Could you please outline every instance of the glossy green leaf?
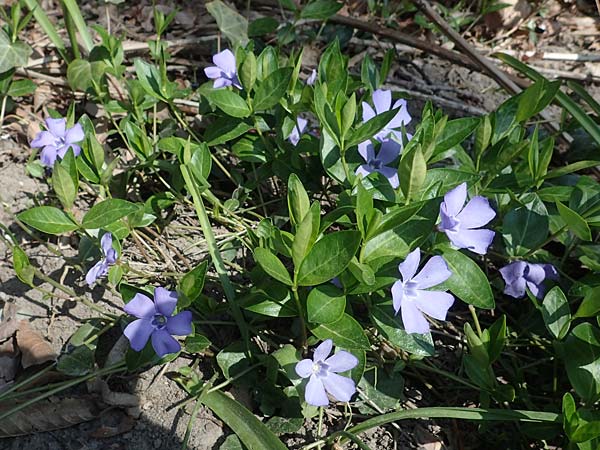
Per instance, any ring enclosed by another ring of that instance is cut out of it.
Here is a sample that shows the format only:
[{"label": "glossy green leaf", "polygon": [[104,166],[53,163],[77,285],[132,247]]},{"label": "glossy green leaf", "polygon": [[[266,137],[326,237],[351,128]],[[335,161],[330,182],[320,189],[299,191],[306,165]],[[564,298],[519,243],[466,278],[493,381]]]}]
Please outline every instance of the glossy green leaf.
[{"label": "glossy green leaf", "polygon": [[443,257],[453,275],[444,283],[450,290],[455,295],[465,302],[479,308],[489,309],[493,309],[495,305],[493,294],[488,280],[485,274],[477,264],[470,258],[459,251],[448,248],[443,248]]},{"label": "glossy green leaf", "polygon": [[574,316],[575,318],[586,317],[592,317],[596,315],[600,312],[600,286],[598,286],[588,289],[585,295]]},{"label": "glossy green leaf", "polygon": [[335,322],[341,318],[346,306],[346,299],[343,293],[336,287],[330,284],[326,284],[315,287],[311,290],[307,298],[307,317],[309,322],[320,324],[325,324]]},{"label": "glossy green leaf", "polygon": [[245,100],[237,93],[224,88],[220,89],[211,90],[207,95],[209,100],[212,102],[225,113],[233,117],[242,118],[248,117],[250,114],[250,110]]},{"label": "glossy green leaf", "polygon": [[55,162],[52,173],[52,186],[59,200],[64,208],[68,210],[73,206],[77,193],[77,187],[74,183],[68,169],[64,167],[58,159]]},{"label": "glossy green leaf", "polygon": [[341,231],[328,234],[316,242],[308,254],[304,259],[298,270],[297,281],[299,286],[311,286],[323,283],[330,280],[341,273],[348,265],[351,259],[355,254],[360,243],[360,233],[356,231]]},{"label": "glossy green leaf", "polygon": [[303,219],[310,207],[310,200],[302,183],[296,174],[292,173],[289,177],[288,182],[288,193],[287,197],[289,214],[292,224],[296,226],[301,223]]},{"label": "glossy green leaf", "polygon": [[420,146],[415,146],[413,151],[409,152],[408,154],[404,154],[400,162],[399,171],[400,187],[406,199],[413,199],[425,181],[427,169],[427,164]]},{"label": "glossy green leaf", "polygon": [[561,217],[567,225],[570,231],[574,233],[577,237],[585,241],[591,241],[592,239],[591,231],[585,219],[582,218],[579,214],[568,207],[564,205],[559,201],[556,201],[557,209]]},{"label": "glossy green leaf", "polygon": [[288,87],[293,69],[288,67],[285,67],[272,72],[266,79],[262,81],[256,90],[254,98],[253,107],[255,111],[260,111],[272,108],[277,104],[284,95]]},{"label": "glossy green leaf", "polygon": [[245,90],[249,92],[253,89],[257,76],[257,61],[256,57],[253,52],[247,52],[243,63],[240,69],[240,79]]},{"label": "glossy green leaf", "polygon": [[205,260],[188,272],[179,280],[178,287],[178,291],[183,294],[184,298],[179,300],[179,305],[181,309],[191,304],[197,300],[202,292],[204,285],[205,277],[208,266],[208,261]]},{"label": "glossy green leaf", "polygon": [[326,20],[331,16],[337,13],[344,5],[334,0],[313,0],[301,9],[300,17],[303,19],[311,19]]},{"label": "glossy green leaf", "polygon": [[50,234],[59,235],[75,230],[80,227],[64,212],[54,207],[48,206],[39,206],[20,213],[17,217],[26,224],[40,231]]},{"label": "glossy green leaf", "polygon": [[140,208],[140,206],[125,200],[112,198],[105,200],[93,206],[84,217],[82,222],[82,226],[87,229],[95,229],[105,227],[130,214],[137,212]]},{"label": "glossy green leaf", "polygon": [[199,353],[205,350],[211,346],[211,342],[206,336],[199,334],[195,334],[195,335],[187,337],[185,341],[185,348],[187,352],[192,353]]},{"label": "glossy green leaf", "polygon": [[33,282],[35,271],[31,264],[29,259],[25,252],[18,246],[14,246],[12,251],[13,255],[13,267],[18,278],[24,283],[30,286],[33,286]]},{"label": "glossy green leaf", "polygon": [[349,315],[344,313],[340,319],[331,323],[321,324],[311,329],[311,332],[321,340],[332,339],[336,346],[346,349],[353,349],[370,350],[370,342],[366,336],[362,327],[354,318]]},{"label": "glossy green leaf", "polygon": [[600,329],[589,323],[581,323],[571,330],[565,341],[563,346],[564,362],[567,370],[567,374],[571,384],[579,396],[580,396],[587,402],[593,403],[600,398]]},{"label": "glossy green leaf", "polygon": [[510,211],[505,215],[502,229],[503,237],[505,241],[509,255],[517,256],[526,254],[530,250],[535,248],[546,240],[548,233],[549,225],[549,221],[546,208],[536,195],[533,200],[527,204],[518,207]]},{"label": "glossy green leaf", "polygon": [[240,45],[245,46],[248,42],[248,23],[247,19],[232,8],[220,0],[213,0],[213,1],[206,3],[206,10],[213,16],[217,23],[218,28],[229,41],[233,47]]},{"label": "glossy green leaf", "polygon": [[571,320],[571,315],[568,301],[560,287],[555,286],[544,297],[541,309],[543,319],[546,326],[550,333],[557,339],[562,340],[568,332]]},{"label": "glossy green leaf", "polygon": [[257,417],[238,402],[220,391],[213,391],[200,397],[201,402],[209,408],[237,435],[248,450],[287,450],[287,448],[268,427],[261,422]]},{"label": "glossy green leaf", "polygon": [[275,279],[289,286],[292,286],[292,281],[287,270],[281,261],[269,251],[260,247],[254,248],[254,257],[256,261],[266,273]]},{"label": "glossy green leaf", "polygon": [[434,155],[450,149],[466,140],[475,130],[478,126],[481,120],[480,118],[467,117],[448,121],[441,133],[436,139]]}]

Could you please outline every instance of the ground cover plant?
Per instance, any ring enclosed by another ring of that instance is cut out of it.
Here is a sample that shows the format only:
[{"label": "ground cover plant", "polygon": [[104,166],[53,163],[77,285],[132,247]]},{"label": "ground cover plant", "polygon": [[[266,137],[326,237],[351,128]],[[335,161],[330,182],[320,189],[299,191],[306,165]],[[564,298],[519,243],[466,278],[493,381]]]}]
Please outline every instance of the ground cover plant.
[{"label": "ground cover plant", "polygon": [[[66,68],[67,85],[78,94],[63,110],[50,109],[29,147],[31,152],[24,173],[48,187],[2,227],[2,238],[11,249],[13,271],[23,284],[42,292],[45,299],[81,303],[88,313],[57,356],[30,355],[19,339],[23,332],[10,303],[4,304],[0,333],[0,364],[17,364],[12,376],[0,371],[0,436],[14,436],[32,428],[26,417],[48,399],[60,399],[92,381],[116,391],[131,377],[155,368],[188,395],[177,407],[187,412],[189,425],[181,447],[186,448],[201,406],[208,408],[233,432],[219,448],[284,449],[293,446],[286,438],[312,422],[316,429],[292,448],[369,448],[360,434],[411,419],[440,419],[470,430],[466,448],[598,448],[600,444],[600,320],[600,248],[596,243],[600,221],[600,185],[597,179],[600,106],[580,85],[551,81],[513,57],[499,53],[496,59],[532,80],[489,114],[451,119],[428,101],[418,115],[408,113],[411,98],[402,98],[385,84],[395,56],[391,50],[378,62],[366,55],[354,71],[339,35],[329,42],[315,66],[306,66],[303,47],[294,43],[304,20],[315,25],[316,34],[343,5],[332,0],[315,0],[300,7],[289,1],[279,3],[290,19],[284,24],[266,16],[250,22],[230,5],[217,0],[205,5],[220,30],[210,65],[200,68],[197,85],[178,83],[169,71],[173,57],[164,37],[176,14],[153,8],[154,39],[148,42],[148,55],[126,60],[122,39],[100,26],[89,26],[74,0],[63,0],[66,41],[35,0],[24,0],[2,8],[0,87],[3,122],[7,104],[34,91],[35,83],[14,77],[32,51],[18,36],[33,20],[43,29]],[[47,248],[68,267],[69,276],[57,279],[30,259],[22,236]],[[436,393],[429,406],[411,408],[403,404],[406,379],[412,378]],[[178,227],[201,247],[201,256],[191,261],[184,255],[187,242],[162,236],[181,216],[191,219]],[[548,123],[542,115],[551,105],[562,110],[560,123]],[[160,241],[179,257],[175,262],[152,243]],[[577,160],[568,157],[569,146],[585,146]],[[246,403],[228,393],[237,389],[249,392]],[[61,420],[36,431],[69,425]],[[100,300],[110,294],[118,300],[106,304]]]}]

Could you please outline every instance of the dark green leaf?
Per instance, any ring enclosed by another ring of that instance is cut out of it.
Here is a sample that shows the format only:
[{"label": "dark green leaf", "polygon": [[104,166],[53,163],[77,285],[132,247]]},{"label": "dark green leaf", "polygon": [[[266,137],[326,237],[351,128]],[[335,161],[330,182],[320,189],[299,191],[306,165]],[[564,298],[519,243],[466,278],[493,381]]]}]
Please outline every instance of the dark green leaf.
[{"label": "dark green leaf", "polygon": [[571,315],[568,301],[559,286],[554,286],[545,296],[542,305],[541,311],[544,322],[547,328],[556,339],[562,340],[567,333],[568,332],[571,319]]},{"label": "dark green leaf", "polygon": [[50,234],[60,235],[77,229],[79,226],[64,212],[54,207],[48,206],[39,206],[20,213],[17,217],[26,224],[40,231]]},{"label": "dark green leaf", "polygon": [[307,5],[302,8],[300,16],[303,19],[309,19],[326,20],[331,16],[335,14],[342,8],[343,4],[339,3],[334,0],[314,0]]},{"label": "dark green leaf", "polygon": [[561,217],[567,225],[570,231],[574,233],[577,237],[585,241],[591,241],[592,239],[591,231],[586,221],[579,214],[568,207],[564,205],[559,201],[556,201],[557,209]]},{"label": "dark green leaf", "polygon": [[289,286],[292,286],[292,281],[287,270],[281,261],[269,251],[258,246],[254,251],[254,257],[256,261],[262,268],[268,274],[275,279]]},{"label": "dark green leaf", "polygon": [[343,293],[335,286],[329,284],[325,284],[316,287],[310,291],[307,300],[307,317],[309,322],[320,324],[325,324],[335,322],[340,319],[345,309],[346,303],[346,299]]},{"label": "dark green leaf", "polygon": [[268,75],[268,77],[262,81],[256,90],[253,105],[254,111],[260,111],[272,108],[274,106],[278,103],[285,93],[290,81],[293,69],[289,67],[285,67],[277,70]]},{"label": "dark green leaf", "polygon": [[317,327],[311,328],[311,332],[321,340],[332,339],[335,344],[343,349],[353,349],[370,350],[370,344],[360,324],[348,314],[343,314],[341,318],[337,321],[332,323],[318,325]]},{"label": "dark green leaf", "polygon": [[123,217],[136,212],[140,209],[140,206],[125,200],[112,198],[105,200],[93,206],[84,217],[82,222],[82,226],[87,229],[93,229],[102,228],[111,224]]},{"label": "dark green leaf", "polygon": [[227,114],[233,117],[242,118],[248,117],[250,114],[250,110],[246,102],[238,93],[229,90],[225,88],[217,89],[210,91],[207,95],[209,100],[218,106],[223,111]]},{"label": "dark green leaf", "polygon": [[180,308],[184,308],[196,301],[202,292],[204,285],[205,277],[208,265],[208,261],[205,260],[183,276],[178,283],[178,291],[184,295],[185,301],[180,301]]}]

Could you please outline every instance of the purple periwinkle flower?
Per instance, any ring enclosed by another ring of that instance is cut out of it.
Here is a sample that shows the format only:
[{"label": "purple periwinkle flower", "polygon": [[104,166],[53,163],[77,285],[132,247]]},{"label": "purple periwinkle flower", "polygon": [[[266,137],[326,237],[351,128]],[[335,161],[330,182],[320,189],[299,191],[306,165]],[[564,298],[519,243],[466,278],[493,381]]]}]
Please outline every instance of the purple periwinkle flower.
[{"label": "purple periwinkle flower", "polygon": [[401,149],[401,145],[391,139],[387,139],[380,143],[380,149],[377,155],[375,155],[375,149],[373,143],[370,141],[361,142],[358,146],[358,151],[366,163],[359,166],[355,173],[362,174],[365,178],[369,173],[378,172],[387,178],[393,188],[396,189],[399,185],[398,173],[396,168],[386,166],[394,161],[399,156]]},{"label": "purple periwinkle flower", "polygon": [[460,249],[465,248],[482,255],[486,253],[493,240],[495,232],[487,229],[476,229],[489,223],[496,215],[495,211],[491,208],[487,199],[480,196],[475,196],[465,205],[467,194],[467,184],[463,183],[445,194],[444,199],[440,207],[441,222],[438,226],[439,230],[444,232],[454,246]]},{"label": "purple periwinkle flower", "polygon": [[305,118],[298,117],[294,126],[290,134],[287,139],[295,146],[297,145],[299,141],[301,136],[304,132],[307,126],[308,122]]},{"label": "purple periwinkle flower", "polygon": [[66,119],[62,118],[56,119],[48,117],[45,121],[47,130],[39,132],[33,140],[30,145],[35,148],[43,148],[41,152],[40,158],[43,165],[51,167],[53,166],[57,158],[62,159],[70,147],[73,151],[74,155],[77,156],[81,153],[81,147],[75,144],[82,141],[85,136],[81,124],[76,124],[67,130],[66,125]]},{"label": "purple periwinkle flower", "polygon": [[86,274],[86,283],[90,286],[99,278],[105,276],[108,272],[109,266],[115,263],[117,258],[117,254],[115,250],[112,246],[113,242],[112,233],[106,233],[102,236],[101,243],[101,248],[103,256],[101,258]]},{"label": "purple periwinkle flower", "polygon": [[243,89],[237,75],[237,68],[234,54],[228,49],[227,49],[213,55],[212,59],[215,66],[206,67],[204,71],[207,77],[211,79],[214,79],[213,88],[216,89],[228,86],[234,86],[239,89]]},{"label": "purple periwinkle flower", "polygon": [[317,77],[317,73],[316,69],[313,69],[310,76],[308,77],[306,81],[306,85],[311,86],[313,86],[315,82]]},{"label": "purple periwinkle flower", "polygon": [[547,279],[558,281],[558,273],[555,267],[550,264],[536,264],[523,261],[515,261],[500,269],[500,273],[506,284],[505,286],[504,293],[515,298],[523,298],[526,294],[526,288],[528,288],[534,296],[541,299],[547,290],[543,282]]},{"label": "purple periwinkle flower", "polygon": [[320,344],[315,350],[313,355],[313,359],[305,359],[296,363],[295,370],[298,375],[303,378],[309,378],[305,391],[305,399],[308,404],[315,406],[325,406],[329,404],[328,393],[337,401],[348,402],[356,391],[355,383],[352,379],[336,374],[350,370],[358,365],[358,359],[350,353],[342,350],[329,357],[328,357],[332,350],[333,342],[330,338]]},{"label": "purple periwinkle flower", "polygon": [[173,335],[182,336],[189,335],[192,331],[192,315],[190,311],[182,311],[173,316],[178,297],[176,292],[158,286],[154,291],[154,302],[145,295],[138,293],[124,308],[125,312],[138,318],[125,327],[124,334],[128,339],[133,350],[140,351],[144,348],[148,340],[151,339],[152,346],[159,357],[180,351],[181,347],[178,341],[174,339]]},{"label": "purple periwinkle flower", "polygon": [[406,100],[402,99],[397,100],[392,107],[392,96],[391,91],[378,89],[372,95],[375,111],[367,102],[362,102],[362,107],[363,111],[362,116],[363,122],[366,122],[377,115],[388,111],[392,109],[399,108],[398,112],[390,122],[380,131],[373,138],[382,141],[392,133],[397,141],[402,143],[402,133],[396,130],[407,124],[411,121],[411,117],[408,112]]},{"label": "purple periwinkle flower", "polygon": [[431,291],[426,289],[436,286],[448,279],[452,274],[443,258],[439,256],[434,256],[430,258],[418,274],[416,274],[420,261],[420,249],[416,248],[413,252],[409,253],[404,261],[398,266],[402,279],[395,282],[391,288],[394,309],[397,313],[400,309],[405,332],[423,334],[429,332],[429,324],[424,315],[440,320],[445,320],[448,310],[454,302],[454,296],[444,291]]}]

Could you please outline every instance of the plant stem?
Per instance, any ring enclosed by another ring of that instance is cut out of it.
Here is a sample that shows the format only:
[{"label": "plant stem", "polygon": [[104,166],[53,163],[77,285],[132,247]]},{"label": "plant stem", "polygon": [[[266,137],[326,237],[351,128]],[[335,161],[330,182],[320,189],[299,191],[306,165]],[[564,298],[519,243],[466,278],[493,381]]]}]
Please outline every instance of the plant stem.
[{"label": "plant stem", "polygon": [[[319,416],[318,423],[317,436],[320,438],[322,435],[323,414],[323,407],[319,407]],[[322,449],[321,445],[317,445],[317,450],[321,450]]]},{"label": "plant stem", "polygon": [[65,25],[69,39],[71,43],[72,51],[74,58],[81,59],[81,54],[77,40],[76,28],[72,17],[66,7],[65,3],[61,1],[61,5],[63,12]]},{"label": "plant stem", "polygon": [[226,297],[231,309],[233,317],[237,324],[246,346],[246,350],[249,357],[249,337],[248,328],[240,308],[235,299],[235,291],[227,273],[223,260],[219,251],[213,231],[201,196],[189,170],[186,165],[182,164],[180,169],[188,190],[192,196],[198,219],[206,241],[210,255],[220,280]]},{"label": "plant stem", "polygon": [[301,325],[302,339],[301,346],[304,354],[307,350],[307,335],[306,322],[304,316],[302,305],[299,298],[298,291],[298,287],[294,281],[294,285],[292,287],[293,296],[298,310],[298,314],[300,319]]},{"label": "plant stem", "polygon": [[479,337],[481,338],[482,336],[482,330],[480,325],[475,307],[469,303],[468,307],[474,321],[475,326]]},{"label": "plant stem", "polygon": [[62,0],[62,3],[68,12],[82,39],[87,52],[89,54],[94,46],[93,40],[90,34],[85,21],[82,15],[79,7],[76,0]]}]

